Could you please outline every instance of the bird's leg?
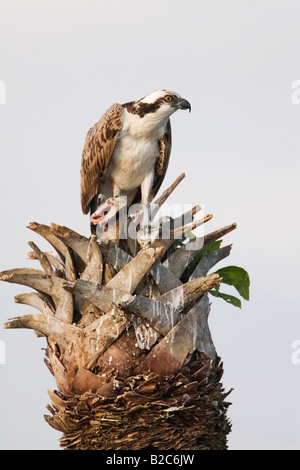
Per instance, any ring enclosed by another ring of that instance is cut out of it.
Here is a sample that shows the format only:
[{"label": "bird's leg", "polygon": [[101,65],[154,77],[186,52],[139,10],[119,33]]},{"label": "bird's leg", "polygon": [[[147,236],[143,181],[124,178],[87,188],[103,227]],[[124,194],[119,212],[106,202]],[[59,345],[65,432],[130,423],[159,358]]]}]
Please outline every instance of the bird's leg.
[{"label": "bird's leg", "polygon": [[104,225],[116,215],[118,208],[118,204],[116,204],[116,199],[120,197],[121,191],[114,182],[112,182],[113,188],[113,198],[108,198],[105,202],[101,204],[105,198],[102,194],[98,197],[100,204],[97,209],[91,216],[91,223],[95,225]]},{"label": "bird's leg", "polygon": [[141,185],[141,200],[143,212],[142,220],[140,225],[140,229],[144,236],[149,236],[150,220],[150,198],[154,177],[154,172],[151,172],[145,177]]},{"label": "bird's leg", "polygon": [[112,184],[113,188],[113,196],[114,198],[119,197],[120,197],[121,193],[121,189],[117,186],[115,182],[113,180]]}]

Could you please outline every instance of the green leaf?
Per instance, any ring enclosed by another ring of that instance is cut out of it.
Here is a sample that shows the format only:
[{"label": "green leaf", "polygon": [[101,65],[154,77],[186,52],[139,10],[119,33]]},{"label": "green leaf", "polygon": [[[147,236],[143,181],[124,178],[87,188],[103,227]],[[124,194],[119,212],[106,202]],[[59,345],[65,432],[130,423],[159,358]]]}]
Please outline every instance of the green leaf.
[{"label": "green leaf", "polygon": [[223,240],[218,240],[209,244],[203,248],[200,252],[198,256],[199,256],[198,262],[199,261],[207,254],[220,248],[222,241]]},{"label": "green leaf", "polygon": [[241,308],[241,300],[238,298],[234,296],[223,293],[220,292],[214,289],[213,289],[209,291],[210,294],[216,297],[219,297],[223,299],[228,303],[236,307]]},{"label": "green leaf", "polygon": [[197,238],[195,234],[192,233],[194,232],[189,232],[188,235],[189,241],[195,240]]},{"label": "green leaf", "polygon": [[218,240],[209,244],[203,248],[202,249],[191,263],[187,269],[182,279],[184,281],[182,282],[187,282],[190,276],[191,275],[201,259],[207,254],[220,248],[220,246],[222,242],[222,240]]},{"label": "green leaf", "polygon": [[230,285],[234,286],[238,292],[245,300],[249,300],[249,293],[250,281],[248,273],[243,268],[235,266],[229,266],[222,268],[215,272],[222,278],[221,282]]},{"label": "green leaf", "polygon": [[171,251],[172,253],[176,251],[176,248],[177,250],[179,246],[180,247],[184,245],[183,241],[181,240],[177,240],[172,247]]}]

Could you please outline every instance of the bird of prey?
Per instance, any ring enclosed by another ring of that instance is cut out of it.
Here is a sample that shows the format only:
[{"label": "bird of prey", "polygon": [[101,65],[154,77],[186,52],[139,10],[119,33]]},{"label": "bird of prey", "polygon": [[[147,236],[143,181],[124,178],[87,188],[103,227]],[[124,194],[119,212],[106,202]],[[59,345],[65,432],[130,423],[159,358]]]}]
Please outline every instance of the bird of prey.
[{"label": "bird of prey", "polygon": [[[110,210],[120,196],[127,196],[127,205],[138,202],[148,207],[151,201],[158,191],[166,174],[171,150],[171,133],[170,116],[179,109],[191,111],[191,104],[177,93],[164,90],[157,90],[138,100],[122,104],[113,104],[100,119],[88,132],[82,153],[81,170],[81,202],[83,213],[91,213],[91,224],[100,225],[107,223]],[[148,223],[147,211],[145,211],[144,225]]]}]

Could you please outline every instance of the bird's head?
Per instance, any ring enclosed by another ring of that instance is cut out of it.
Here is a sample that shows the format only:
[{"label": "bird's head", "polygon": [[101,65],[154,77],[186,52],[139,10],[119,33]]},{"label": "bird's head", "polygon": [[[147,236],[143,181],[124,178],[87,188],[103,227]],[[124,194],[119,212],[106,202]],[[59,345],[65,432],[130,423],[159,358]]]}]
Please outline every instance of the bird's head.
[{"label": "bird's head", "polygon": [[125,104],[124,106],[126,106],[128,111],[138,115],[142,118],[147,114],[154,113],[162,119],[167,118],[179,109],[185,110],[188,109],[191,111],[191,106],[189,102],[181,97],[178,93],[170,91],[164,90],[157,90],[139,100],[135,102]]}]

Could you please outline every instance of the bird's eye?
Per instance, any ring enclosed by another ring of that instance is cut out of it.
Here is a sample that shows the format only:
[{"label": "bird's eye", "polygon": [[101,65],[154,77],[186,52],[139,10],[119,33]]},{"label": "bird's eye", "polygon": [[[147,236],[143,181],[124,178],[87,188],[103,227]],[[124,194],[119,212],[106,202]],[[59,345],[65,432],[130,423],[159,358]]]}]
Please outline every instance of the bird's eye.
[{"label": "bird's eye", "polygon": [[166,96],[164,97],[166,98],[164,98],[166,102],[170,103],[173,99],[172,96],[168,95]]}]

